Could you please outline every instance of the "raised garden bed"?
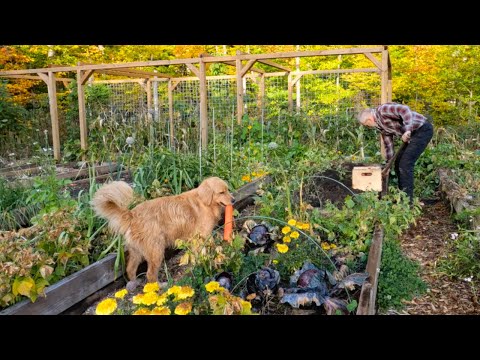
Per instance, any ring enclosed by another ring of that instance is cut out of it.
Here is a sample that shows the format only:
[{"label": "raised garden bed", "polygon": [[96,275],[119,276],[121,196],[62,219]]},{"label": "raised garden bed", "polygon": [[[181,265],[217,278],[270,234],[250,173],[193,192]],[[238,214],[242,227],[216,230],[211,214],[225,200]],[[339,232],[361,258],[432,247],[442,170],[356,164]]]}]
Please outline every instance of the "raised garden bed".
[{"label": "raised garden bed", "polygon": [[[0,312],[0,315],[54,315],[63,313],[68,314],[78,313],[79,309],[83,308],[100,297],[105,293],[121,286],[125,283],[122,271],[115,273],[114,268],[116,254],[110,254],[103,259],[90,265],[79,271],[46,288],[45,293],[46,297],[39,297],[33,304],[28,298],[7,308]],[[239,211],[253,202],[252,198],[261,183],[271,181],[269,176],[255,180],[240,188],[233,194],[236,199],[236,207]]]},{"label": "raised garden bed", "polygon": [[[1,315],[16,314],[82,314],[86,308],[109,293],[125,286],[125,281],[122,270],[114,274],[114,265],[117,254],[110,254],[105,258],[45,289],[46,297],[41,297],[33,304],[28,298],[0,312]],[[376,314],[376,295],[383,237],[382,227],[376,226],[370,251],[366,270],[370,275],[361,289],[358,308],[356,315]],[[253,203],[253,196],[258,189],[260,184],[272,181],[269,176],[253,181],[238,189],[234,194],[236,201],[235,209],[241,211]],[[292,309],[292,313],[309,313],[313,310]],[[218,225],[222,225],[223,221]]]}]

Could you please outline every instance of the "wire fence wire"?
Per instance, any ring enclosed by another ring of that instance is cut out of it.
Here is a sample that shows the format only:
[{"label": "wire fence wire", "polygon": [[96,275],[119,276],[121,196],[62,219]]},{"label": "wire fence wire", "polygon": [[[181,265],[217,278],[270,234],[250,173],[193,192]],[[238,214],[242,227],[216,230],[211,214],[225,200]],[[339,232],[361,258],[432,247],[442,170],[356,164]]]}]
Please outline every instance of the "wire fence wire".
[{"label": "wire fence wire", "polygon": [[[150,110],[147,105],[147,81],[139,80],[90,83],[85,88],[89,148],[103,149],[116,153],[125,151],[126,138],[130,137],[146,145],[170,147],[172,132],[175,152],[198,153],[200,145],[200,98],[199,79],[173,80],[173,108],[169,107],[169,81],[149,81],[152,96]],[[312,131],[336,128],[352,118],[359,108],[376,106],[380,104],[380,76],[376,73],[341,73],[335,74],[304,74],[292,89],[292,114],[297,114],[310,123]],[[252,121],[263,120],[269,132],[271,124],[284,125],[284,122],[292,121],[288,114],[288,76],[264,76],[264,92],[262,100],[261,87],[261,76],[248,74],[243,80],[244,117]],[[237,90],[236,77],[207,78],[207,98],[209,143],[222,139],[225,143],[231,143],[233,130],[237,126]],[[26,129],[22,129],[20,137],[7,135],[0,145],[0,156],[6,157],[13,152],[28,156],[34,151],[31,144],[44,142],[43,133],[47,131],[51,148],[51,128],[47,94],[39,94],[30,104],[26,113]],[[75,91],[66,91],[58,96],[61,145],[73,151],[79,147],[78,103]],[[286,127],[272,126],[279,133]],[[174,116],[171,122],[170,113]]]}]

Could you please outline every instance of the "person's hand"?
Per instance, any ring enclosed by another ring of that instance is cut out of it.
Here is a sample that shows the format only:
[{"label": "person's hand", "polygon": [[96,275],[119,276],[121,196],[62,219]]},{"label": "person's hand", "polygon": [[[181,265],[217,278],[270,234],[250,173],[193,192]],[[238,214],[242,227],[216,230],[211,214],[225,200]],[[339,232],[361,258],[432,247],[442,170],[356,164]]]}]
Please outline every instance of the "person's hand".
[{"label": "person's hand", "polygon": [[402,141],[405,142],[409,142],[410,140],[411,135],[411,131],[406,131],[402,136]]}]

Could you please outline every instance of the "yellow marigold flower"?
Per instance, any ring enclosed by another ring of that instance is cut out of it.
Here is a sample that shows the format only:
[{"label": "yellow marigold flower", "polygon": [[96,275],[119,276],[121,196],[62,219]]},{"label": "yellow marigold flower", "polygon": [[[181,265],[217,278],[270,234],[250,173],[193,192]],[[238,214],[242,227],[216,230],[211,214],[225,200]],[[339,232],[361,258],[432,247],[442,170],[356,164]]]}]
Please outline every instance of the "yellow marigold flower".
[{"label": "yellow marigold flower", "polygon": [[163,294],[159,296],[156,304],[158,306],[164,305],[168,300],[168,295],[167,293],[163,293]]},{"label": "yellow marigold flower", "polygon": [[96,308],[96,314],[99,315],[109,315],[113,313],[116,309],[117,307],[117,303],[115,299],[111,298],[107,298],[99,303]]},{"label": "yellow marigold flower", "polygon": [[249,301],[241,300],[241,304],[243,309],[250,310],[252,307],[251,303]]},{"label": "yellow marigold flower", "polygon": [[192,297],[195,293],[194,289],[193,289],[189,286],[182,286],[180,290],[177,294],[177,299],[182,300],[186,299],[187,298]]},{"label": "yellow marigold flower", "polygon": [[253,128],[251,127],[253,126],[249,125],[247,127],[249,130]]},{"label": "yellow marigold flower", "polygon": [[141,308],[137,310],[132,314],[135,315],[150,315],[151,313],[149,309],[145,308]]},{"label": "yellow marigold flower", "polygon": [[168,289],[166,293],[169,295],[176,294],[180,291],[181,287],[177,285],[175,285]]},{"label": "yellow marigold flower", "polygon": [[157,293],[152,291],[152,292],[145,293],[142,299],[142,303],[145,305],[151,305],[156,303],[159,297]]},{"label": "yellow marigold flower", "polygon": [[308,223],[304,223],[302,227],[302,229],[306,230],[310,229],[310,224]]},{"label": "yellow marigold flower", "polygon": [[132,299],[133,304],[143,304],[143,300],[144,294],[142,293],[140,294],[135,295]]},{"label": "yellow marigold flower", "polygon": [[289,236],[284,236],[283,238],[283,242],[286,243],[290,243],[291,241],[291,237]]},{"label": "yellow marigold flower", "polygon": [[255,177],[256,175],[257,177],[257,173],[256,172],[252,172],[251,175]]},{"label": "yellow marigold flower", "polygon": [[288,225],[292,226],[296,226],[297,225],[297,221],[295,219],[292,219],[288,220]]},{"label": "yellow marigold flower", "polygon": [[220,284],[216,281],[212,281],[205,285],[207,292],[211,293],[220,289]]},{"label": "yellow marigold flower", "polygon": [[276,244],[277,250],[281,253],[286,253],[289,249],[288,245],[284,244],[280,244],[278,243]]},{"label": "yellow marigold flower", "polygon": [[143,291],[145,293],[147,293],[157,291],[159,290],[159,284],[156,282],[151,282],[153,283],[148,283],[144,286]]},{"label": "yellow marigold flower", "polygon": [[174,311],[175,314],[180,315],[186,315],[191,312],[192,308],[192,303],[188,302],[184,302],[182,303],[178,304]]},{"label": "yellow marigold flower", "polygon": [[278,264],[279,261],[276,259],[275,258],[272,262],[274,263],[272,264]]},{"label": "yellow marigold flower", "polygon": [[334,244],[330,244],[330,248],[332,249],[336,249],[338,247]]},{"label": "yellow marigold flower", "polygon": [[121,290],[116,292],[114,295],[115,298],[123,299],[128,292],[128,290],[127,289],[123,289]]},{"label": "yellow marigold flower", "polygon": [[291,231],[291,227],[289,226],[284,226],[281,231],[282,231],[282,233],[286,235],[287,234]]},{"label": "yellow marigold flower", "polygon": [[169,315],[171,314],[171,310],[167,307],[161,306],[159,307],[155,307],[155,308],[151,310],[151,315]]},{"label": "yellow marigold flower", "polygon": [[326,243],[327,242],[322,242],[321,245],[322,249],[325,250],[329,250],[330,248],[330,244]]},{"label": "yellow marigold flower", "polygon": [[291,238],[296,239],[299,237],[299,233],[297,231],[293,231],[290,235]]}]

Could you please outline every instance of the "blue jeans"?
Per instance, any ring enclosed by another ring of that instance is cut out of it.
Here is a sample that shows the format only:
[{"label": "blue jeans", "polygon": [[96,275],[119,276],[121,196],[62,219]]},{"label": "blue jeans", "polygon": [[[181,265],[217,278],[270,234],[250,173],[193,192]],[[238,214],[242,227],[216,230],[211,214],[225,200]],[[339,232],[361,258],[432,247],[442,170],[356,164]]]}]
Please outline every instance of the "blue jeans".
[{"label": "blue jeans", "polygon": [[433,135],[433,127],[431,123],[427,121],[419,128],[413,132],[412,131],[410,142],[402,150],[399,154],[395,162],[395,171],[398,177],[398,185],[400,189],[407,193],[410,199],[410,203],[413,204],[414,182],[414,166],[417,160],[429,143]]}]

